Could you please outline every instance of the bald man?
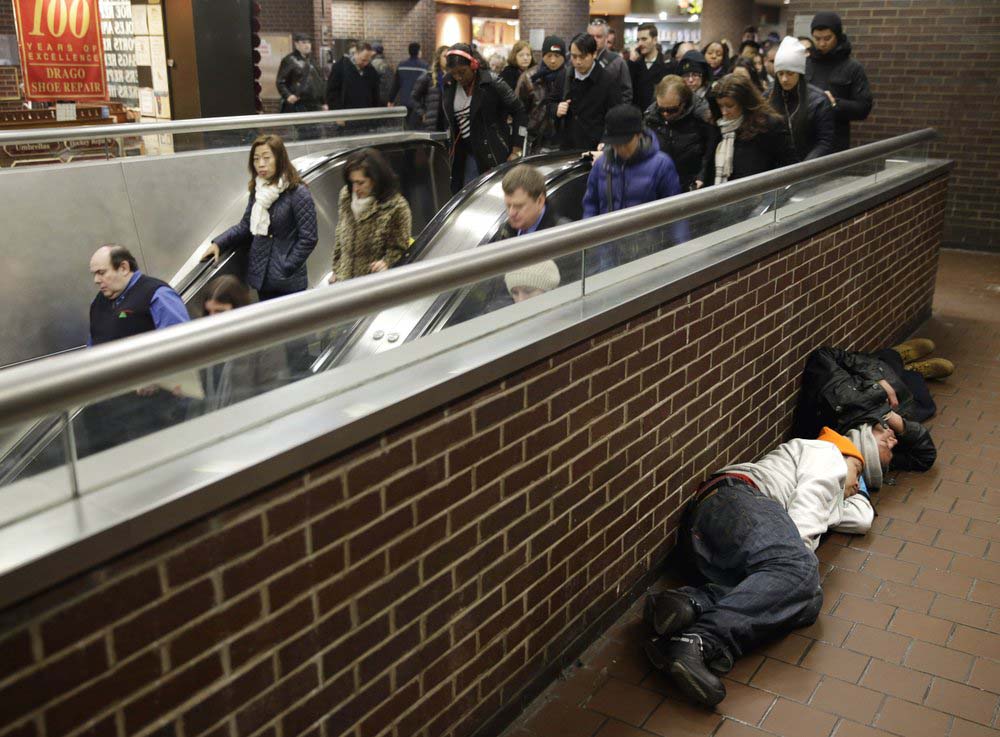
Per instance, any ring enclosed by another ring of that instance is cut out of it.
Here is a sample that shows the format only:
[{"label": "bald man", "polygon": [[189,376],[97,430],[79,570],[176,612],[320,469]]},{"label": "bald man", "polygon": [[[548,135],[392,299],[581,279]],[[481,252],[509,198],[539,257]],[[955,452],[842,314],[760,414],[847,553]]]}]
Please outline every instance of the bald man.
[{"label": "bald man", "polygon": [[[111,244],[98,248],[90,260],[90,272],[99,291],[91,304],[88,346],[98,345],[188,321],[190,316],[180,296],[165,282],[142,274],[133,255],[123,246]],[[111,397],[86,406],[75,424],[77,451],[81,458],[175,424],[184,419],[187,406],[184,400],[159,384],[154,384]]]},{"label": "bald man", "polygon": [[123,246],[111,244],[99,247],[90,260],[90,270],[99,291],[90,308],[90,332],[88,345],[95,345],[188,321],[190,317],[180,296],[165,282],[142,274],[133,255]]}]

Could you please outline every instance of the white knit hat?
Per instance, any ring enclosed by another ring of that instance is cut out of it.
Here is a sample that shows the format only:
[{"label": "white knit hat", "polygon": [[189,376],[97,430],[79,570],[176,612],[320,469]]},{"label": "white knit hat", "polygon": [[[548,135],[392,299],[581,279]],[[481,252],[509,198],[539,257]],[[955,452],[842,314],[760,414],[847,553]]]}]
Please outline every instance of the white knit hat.
[{"label": "white knit hat", "polygon": [[536,289],[546,292],[556,288],[561,280],[558,268],[553,261],[547,260],[506,274],[504,278],[508,291],[516,287]]},{"label": "white knit hat", "polygon": [[775,72],[782,71],[795,72],[801,74],[805,74],[807,52],[801,43],[796,37],[786,36],[781,42],[775,57],[774,64]]}]

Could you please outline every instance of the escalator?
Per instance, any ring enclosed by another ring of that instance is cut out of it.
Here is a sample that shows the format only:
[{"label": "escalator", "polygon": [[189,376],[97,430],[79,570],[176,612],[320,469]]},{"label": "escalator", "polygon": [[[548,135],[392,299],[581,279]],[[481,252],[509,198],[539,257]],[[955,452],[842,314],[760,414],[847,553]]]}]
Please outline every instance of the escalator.
[{"label": "escalator", "polygon": [[[413,140],[374,144],[399,176],[401,192],[410,205],[414,232],[419,232],[433,220],[450,196],[450,165],[446,148],[442,143],[419,137]],[[355,147],[296,158],[293,162],[308,185],[316,207],[319,242],[306,263],[311,287],[323,283],[329,275],[335,231],[337,225],[339,194],[346,181],[344,167],[348,156],[359,148]],[[20,426],[0,429],[0,488],[24,476],[30,476],[65,462],[65,417],[50,417]],[[243,275],[246,271],[246,251],[223,254],[218,264],[200,261],[199,255],[211,239],[242,218],[246,205],[246,194],[238,196],[171,281],[193,316],[201,316],[207,287],[215,277],[225,274]],[[76,417],[80,410],[70,413],[70,421]]]},{"label": "escalator", "polygon": [[[533,165],[541,171],[546,181],[547,203],[563,216],[575,221],[582,217],[582,203],[591,162],[579,152],[561,152],[532,156],[498,167],[470,183],[442,209],[414,242],[407,257],[408,262],[441,257],[490,243],[506,220],[506,215],[501,184],[503,177],[513,166],[523,163]],[[312,366],[312,371],[316,373],[378,353],[447,327],[450,318],[472,289],[471,285],[448,294],[423,298],[379,313],[337,330]],[[578,280],[579,274],[565,273],[564,282]]]}]

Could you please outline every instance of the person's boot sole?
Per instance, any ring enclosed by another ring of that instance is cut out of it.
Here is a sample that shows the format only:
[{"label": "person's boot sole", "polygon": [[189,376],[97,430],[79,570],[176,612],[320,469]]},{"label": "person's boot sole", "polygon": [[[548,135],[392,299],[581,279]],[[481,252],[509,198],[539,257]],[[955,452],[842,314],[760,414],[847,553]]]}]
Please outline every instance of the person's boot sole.
[{"label": "person's boot sole", "polygon": [[675,683],[686,697],[699,704],[709,707],[714,707],[724,699],[726,694],[723,684],[721,694],[711,695],[707,692],[694,676],[692,672],[680,661],[674,661],[669,668],[669,673]]}]

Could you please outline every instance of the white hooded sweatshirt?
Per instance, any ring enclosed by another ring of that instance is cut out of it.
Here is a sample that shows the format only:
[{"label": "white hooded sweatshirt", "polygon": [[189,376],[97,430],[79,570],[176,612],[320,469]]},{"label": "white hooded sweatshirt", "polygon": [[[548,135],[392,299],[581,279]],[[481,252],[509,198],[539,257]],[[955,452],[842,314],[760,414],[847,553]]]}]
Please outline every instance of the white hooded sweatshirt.
[{"label": "white hooded sweatshirt", "polygon": [[868,499],[860,492],[844,500],[844,488],[847,472],[847,464],[839,449],[830,442],[818,440],[794,439],[784,443],[755,462],[729,466],[716,473],[739,473],[751,478],[761,493],[778,502],[784,507],[795,524],[804,543],[813,551],[817,548],[821,535],[830,530],[854,534],[867,534],[874,518],[874,511]]}]

